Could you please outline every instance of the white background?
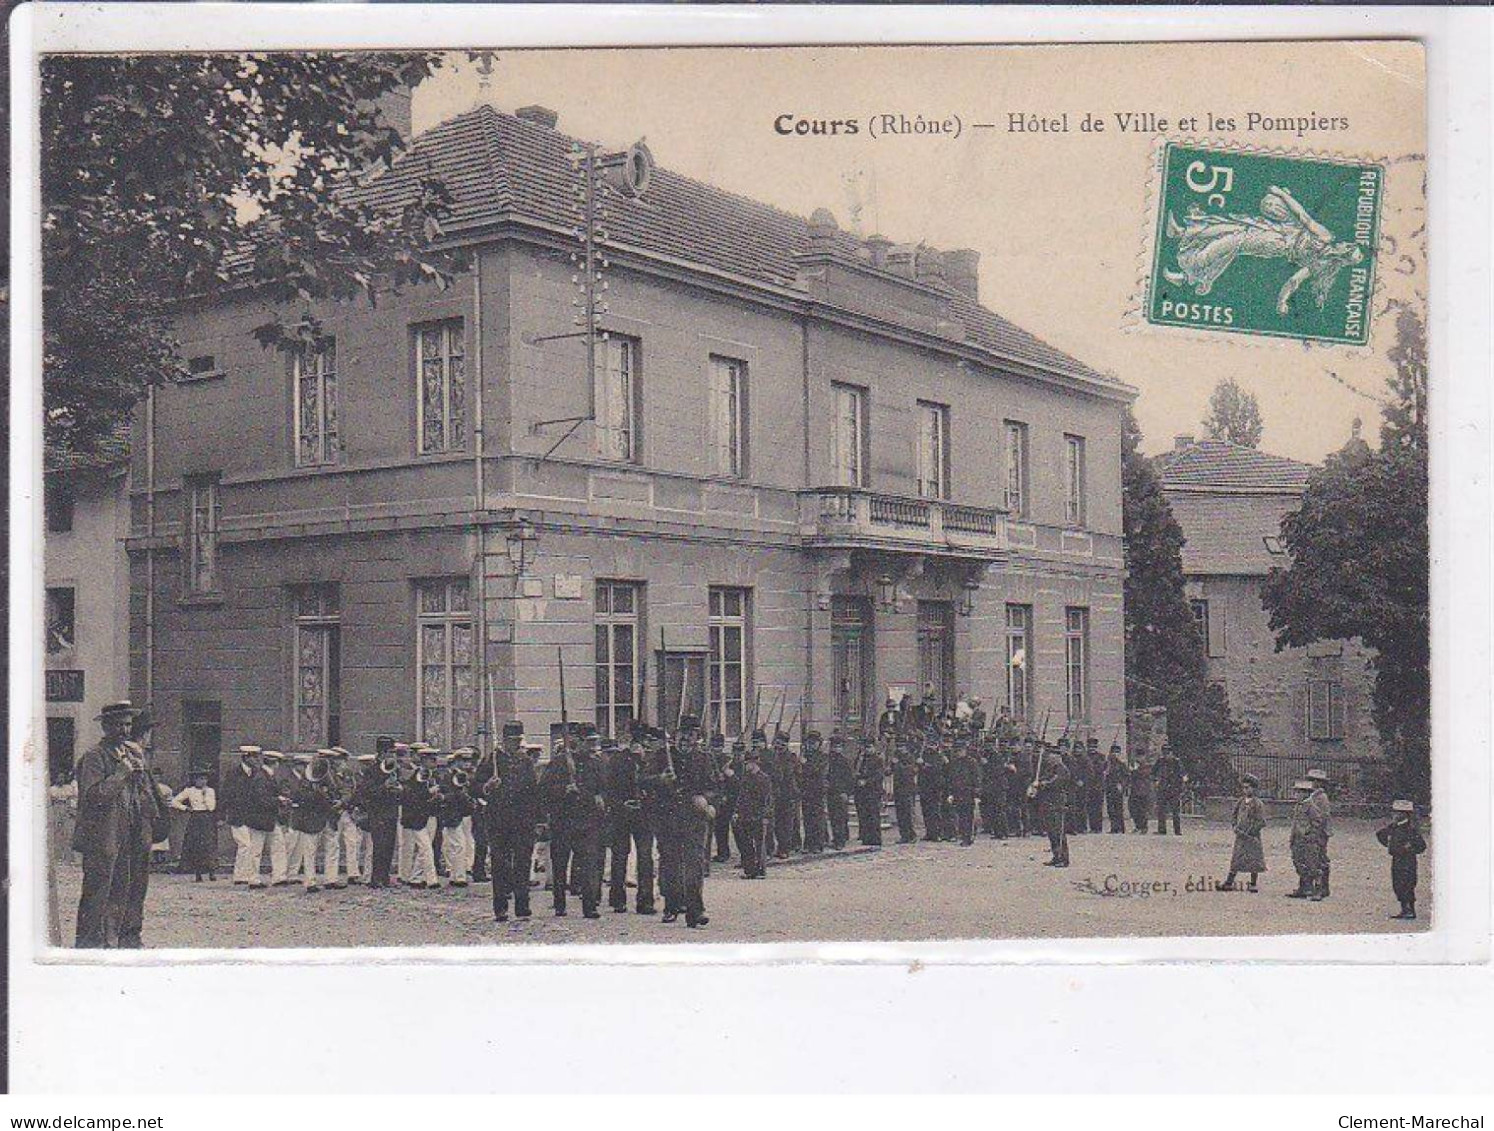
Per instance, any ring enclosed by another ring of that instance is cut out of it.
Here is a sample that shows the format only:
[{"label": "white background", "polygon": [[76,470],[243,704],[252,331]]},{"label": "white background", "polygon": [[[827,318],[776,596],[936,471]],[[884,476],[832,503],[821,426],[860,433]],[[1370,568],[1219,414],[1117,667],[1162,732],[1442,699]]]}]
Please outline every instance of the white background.
[{"label": "white background", "polygon": [[[23,7],[13,18],[14,299],[12,429],[11,1074],[16,1091],[833,1090],[1302,1091],[1487,1090],[1494,1061],[1494,979],[1487,964],[1490,890],[1489,498],[1490,22],[1487,12],[1419,9],[1033,10],[558,8],[111,6]],[[893,42],[1344,37],[1420,37],[1428,44],[1432,301],[1434,704],[1437,741],[1437,930],[1421,937],[764,948],[325,954],[205,954],[187,963],[154,955],[41,955],[40,813],[41,689],[34,645],[41,623],[40,397],[35,242],[35,50],[770,42]],[[680,1108],[671,1118],[714,1120],[705,1109]],[[81,1113],[81,1105],[45,1104],[39,1114]],[[1313,1125],[1335,1126],[1325,1107]]]}]

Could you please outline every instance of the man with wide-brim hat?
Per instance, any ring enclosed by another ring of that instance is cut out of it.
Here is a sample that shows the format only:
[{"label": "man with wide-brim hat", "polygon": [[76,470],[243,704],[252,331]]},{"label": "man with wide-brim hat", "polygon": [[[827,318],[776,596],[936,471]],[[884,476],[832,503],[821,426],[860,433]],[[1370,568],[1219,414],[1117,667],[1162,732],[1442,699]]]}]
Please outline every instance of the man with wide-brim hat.
[{"label": "man with wide-brim hat", "polygon": [[1321,846],[1314,830],[1314,819],[1310,807],[1310,801],[1314,791],[1314,782],[1303,777],[1294,782],[1292,787],[1297,799],[1294,805],[1289,843],[1293,865],[1299,877],[1298,888],[1286,894],[1288,898],[1312,898],[1317,890],[1322,864]]},{"label": "man with wide-brim hat", "polygon": [[1328,845],[1331,834],[1331,803],[1328,791],[1330,780],[1328,773],[1319,767],[1307,770],[1306,778],[1314,788],[1309,798],[1315,833],[1320,845],[1321,862],[1317,890],[1312,898],[1317,902],[1329,896],[1330,863]]},{"label": "man with wide-brim hat", "polygon": [[162,800],[146,767],[144,749],[129,738],[138,710],[128,700],[107,704],[97,717],[104,733],[99,743],[84,753],[77,764],[78,812],[72,847],[83,857],[82,891],[78,908],[75,943],[78,948],[136,948],[140,946],[154,824],[161,815]]},{"label": "man with wide-brim hat", "polygon": [[1417,824],[1415,804],[1409,799],[1397,799],[1392,804],[1393,821],[1377,831],[1377,838],[1390,854],[1392,863],[1391,875],[1393,891],[1400,904],[1400,911],[1390,918],[1401,920],[1417,919],[1415,903],[1418,874],[1418,856],[1426,851],[1427,844]]}]

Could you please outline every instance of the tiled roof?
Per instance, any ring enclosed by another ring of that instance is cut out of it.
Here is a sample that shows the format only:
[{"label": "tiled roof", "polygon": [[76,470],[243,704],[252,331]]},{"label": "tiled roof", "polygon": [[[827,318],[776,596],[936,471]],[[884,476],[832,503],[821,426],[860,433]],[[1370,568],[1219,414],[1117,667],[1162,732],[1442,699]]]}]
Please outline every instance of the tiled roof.
[{"label": "tiled roof", "polygon": [[1155,461],[1161,476],[1164,490],[1205,491],[1209,490],[1301,494],[1313,469],[1310,465],[1220,440],[1207,439],[1159,455]]},{"label": "tiled roof", "polygon": [[[569,231],[577,224],[573,208],[578,180],[571,158],[574,139],[549,127],[483,106],[449,120],[420,135],[393,168],[358,187],[354,197],[380,208],[400,208],[415,200],[422,178],[440,179],[454,199],[443,227],[455,237],[506,221],[537,223]],[[655,168],[647,194],[633,201],[605,188],[609,243],[776,289],[799,293],[795,257],[810,250],[809,220],[661,168]],[[1128,385],[1091,369],[1000,317],[948,283],[934,282],[965,331],[967,343],[999,360],[1013,361],[1129,393]],[[831,255],[849,262],[863,261],[861,241],[847,232],[834,232]]]}]

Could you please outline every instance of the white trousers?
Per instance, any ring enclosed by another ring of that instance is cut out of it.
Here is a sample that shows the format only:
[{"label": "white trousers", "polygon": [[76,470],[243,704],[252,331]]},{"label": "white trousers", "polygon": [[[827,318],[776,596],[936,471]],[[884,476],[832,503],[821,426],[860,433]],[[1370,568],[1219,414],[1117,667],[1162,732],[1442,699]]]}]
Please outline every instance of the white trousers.
[{"label": "white trousers", "polygon": [[443,826],[442,831],[442,859],[445,864],[449,881],[465,883],[470,881],[471,868],[475,858],[475,845],[473,840],[470,815],[455,826]]},{"label": "white trousers", "polygon": [[371,855],[371,838],[364,830],[360,829],[349,814],[345,812],[340,817],[338,830],[341,838],[343,861],[348,879],[362,878],[371,868],[365,866],[365,856]]},{"label": "white trousers", "polygon": [[236,848],[233,870],[233,879],[235,883],[245,883],[255,886],[262,886],[263,882],[260,877],[260,866],[266,843],[267,833],[243,825],[231,826],[231,832]]},{"label": "white trousers", "polygon": [[319,886],[320,880],[318,873],[316,852],[320,834],[290,830],[288,839],[289,843],[288,878],[293,881],[301,879],[307,887]]},{"label": "white trousers", "polygon": [[325,881],[328,885],[341,883],[341,867],[342,845],[340,831],[337,826],[324,827],[317,835],[317,840],[322,856],[322,873]]},{"label": "white trousers", "polygon": [[288,853],[292,832],[287,825],[276,824],[275,828],[264,834],[269,849],[271,868],[271,883],[283,883],[288,877]]},{"label": "white trousers", "polygon": [[400,865],[399,870],[400,878],[408,883],[426,885],[439,883],[435,863],[434,846],[435,818],[431,817],[422,828],[413,830],[402,827],[399,851]]}]

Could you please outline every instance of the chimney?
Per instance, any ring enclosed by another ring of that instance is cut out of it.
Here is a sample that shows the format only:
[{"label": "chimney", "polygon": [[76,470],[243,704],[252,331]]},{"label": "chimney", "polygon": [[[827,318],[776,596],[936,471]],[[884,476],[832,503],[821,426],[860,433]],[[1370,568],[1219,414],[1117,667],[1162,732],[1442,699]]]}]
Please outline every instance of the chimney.
[{"label": "chimney", "polygon": [[1176,434],[1174,442],[1174,451],[1182,451],[1195,445],[1195,436],[1191,434]]},{"label": "chimney", "polygon": [[870,255],[871,266],[880,270],[887,269],[888,252],[893,242],[878,233],[866,238],[865,245]]},{"label": "chimney", "polygon": [[539,105],[528,105],[515,110],[515,117],[547,129],[555,129],[558,122],[558,113],[550,108]]},{"label": "chimney", "polygon": [[900,244],[888,249],[885,256],[885,269],[891,273],[910,279],[915,277],[915,260],[917,253],[917,246],[912,244]]},{"label": "chimney", "polygon": [[978,301],[978,278],[979,252],[971,249],[959,249],[945,252],[943,256],[945,278],[954,287],[971,298]]},{"label": "chimney", "polygon": [[811,252],[820,253],[828,253],[833,249],[835,236],[839,230],[835,217],[827,208],[817,208],[809,217],[808,228]]},{"label": "chimney", "polygon": [[942,281],[946,278],[943,258],[940,252],[933,248],[921,245],[917,248],[914,259],[915,276],[918,281],[930,283]]},{"label": "chimney", "polygon": [[386,92],[376,100],[375,105],[379,117],[383,125],[398,132],[404,144],[408,146],[413,139],[412,118],[412,89],[407,86],[398,86]]}]

